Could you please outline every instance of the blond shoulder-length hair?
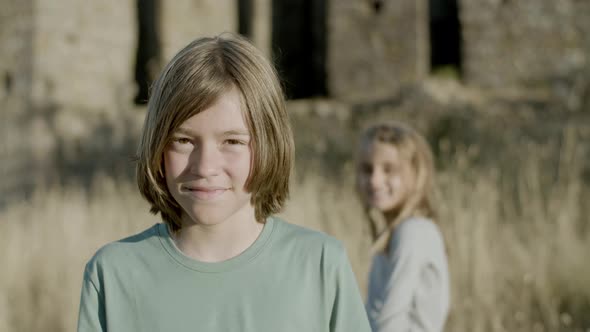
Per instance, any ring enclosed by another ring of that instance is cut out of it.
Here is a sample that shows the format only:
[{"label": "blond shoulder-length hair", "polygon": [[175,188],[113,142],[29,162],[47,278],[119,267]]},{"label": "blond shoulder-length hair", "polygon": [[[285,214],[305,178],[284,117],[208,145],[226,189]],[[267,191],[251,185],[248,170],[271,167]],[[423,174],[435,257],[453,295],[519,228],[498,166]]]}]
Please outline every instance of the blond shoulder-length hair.
[{"label": "blond shoulder-length hair", "polygon": [[[382,252],[387,254],[393,230],[405,219],[416,216],[424,217],[436,222],[436,214],[433,196],[434,192],[435,172],[433,157],[429,144],[417,131],[404,123],[392,122],[373,124],[364,130],[360,138],[359,151],[377,142],[391,144],[398,150],[404,161],[409,163],[415,178],[414,187],[406,198],[396,215],[385,217],[381,214],[383,226],[378,227],[375,218],[376,212],[371,210],[369,206],[365,206],[373,240],[373,252]],[[360,190],[359,174],[357,173],[357,191]],[[360,168],[357,165],[357,172]]]},{"label": "blond shoulder-length hair", "polygon": [[229,33],[225,33],[218,36],[197,39],[178,52],[164,68],[152,87],[145,120],[137,152],[136,180],[141,194],[151,205],[150,213],[159,213],[173,231],[180,229],[182,209],[171,195],[167,187],[163,167],[163,152],[175,130],[186,120],[210,106],[223,94],[235,86],[241,94],[241,104],[251,136],[252,164],[249,177],[246,183],[246,190],[251,193],[256,219],[262,223],[269,215],[280,211],[289,193],[289,179],[294,157],[294,145],[291,127],[286,109],[284,93],[274,67],[254,46],[243,37]]}]

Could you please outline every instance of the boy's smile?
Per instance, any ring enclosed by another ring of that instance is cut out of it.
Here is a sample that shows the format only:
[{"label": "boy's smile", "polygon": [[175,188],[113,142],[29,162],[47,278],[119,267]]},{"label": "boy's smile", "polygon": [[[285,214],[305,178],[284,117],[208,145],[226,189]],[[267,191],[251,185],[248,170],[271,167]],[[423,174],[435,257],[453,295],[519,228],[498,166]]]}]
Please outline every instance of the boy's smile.
[{"label": "boy's smile", "polygon": [[226,221],[247,222],[255,222],[254,208],[251,202],[251,193],[246,191],[245,185],[250,173],[252,154],[250,144],[251,137],[242,112],[240,94],[235,87],[220,95],[215,103],[185,121],[172,135],[169,143],[164,151],[164,169],[168,189],[173,197],[183,209],[182,224],[215,225]]},{"label": "boy's smile", "polygon": [[181,185],[181,192],[186,192],[198,199],[206,201],[213,200],[217,198],[223,194],[231,188],[212,186],[214,187],[209,186],[189,185]]}]

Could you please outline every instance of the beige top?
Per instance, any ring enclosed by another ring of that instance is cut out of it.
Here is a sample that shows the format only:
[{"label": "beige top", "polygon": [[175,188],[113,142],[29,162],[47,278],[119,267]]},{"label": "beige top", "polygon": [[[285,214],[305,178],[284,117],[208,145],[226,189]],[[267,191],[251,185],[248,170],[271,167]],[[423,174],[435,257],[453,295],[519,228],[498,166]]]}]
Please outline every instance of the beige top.
[{"label": "beige top", "polygon": [[389,255],[379,254],[374,257],[369,277],[368,297],[366,307],[373,332],[414,331],[422,331],[437,332],[442,331],[448,314],[450,302],[449,275],[446,252],[442,235],[437,225],[428,219],[412,218],[402,222],[393,232],[389,250]]}]

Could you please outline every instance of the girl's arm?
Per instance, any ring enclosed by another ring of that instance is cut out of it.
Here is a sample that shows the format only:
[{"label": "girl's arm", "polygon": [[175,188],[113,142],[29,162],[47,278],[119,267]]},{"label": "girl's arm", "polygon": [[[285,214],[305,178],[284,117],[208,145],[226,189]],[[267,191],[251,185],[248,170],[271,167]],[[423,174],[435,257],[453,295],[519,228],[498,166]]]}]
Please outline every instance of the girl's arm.
[{"label": "girl's arm", "polygon": [[421,220],[406,222],[400,225],[394,234],[388,256],[380,255],[375,258],[370,277],[368,305],[367,309],[374,331],[382,332],[391,331],[442,331],[449,307],[448,282],[448,272],[442,237],[433,223]]}]

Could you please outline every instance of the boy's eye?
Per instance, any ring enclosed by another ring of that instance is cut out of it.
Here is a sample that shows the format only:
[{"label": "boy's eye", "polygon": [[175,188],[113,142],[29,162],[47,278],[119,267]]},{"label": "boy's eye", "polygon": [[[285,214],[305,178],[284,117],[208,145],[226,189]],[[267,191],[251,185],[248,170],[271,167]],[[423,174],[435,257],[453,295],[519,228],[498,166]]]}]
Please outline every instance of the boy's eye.
[{"label": "boy's eye", "polygon": [[237,139],[227,139],[226,141],[225,139],[225,144],[232,145],[242,145],[246,144],[242,141]]},{"label": "boy's eye", "polygon": [[183,137],[177,137],[179,138],[175,138],[174,141],[176,143],[182,144],[186,144],[190,143],[190,139]]},{"label": "boy's eye", "polygon": [[190,138],[186,137],[173,137],[170,143],[170,146],[172,149],[186,151],[184,150],[192,149],[192,141]]},{"label": "boy's eye", "polygon": [[193,142],[192,138],[186,137],[172,137],[172,138],[169,144],[168,148],[174,151],[184,153],[188,153],[194,149]]}]

